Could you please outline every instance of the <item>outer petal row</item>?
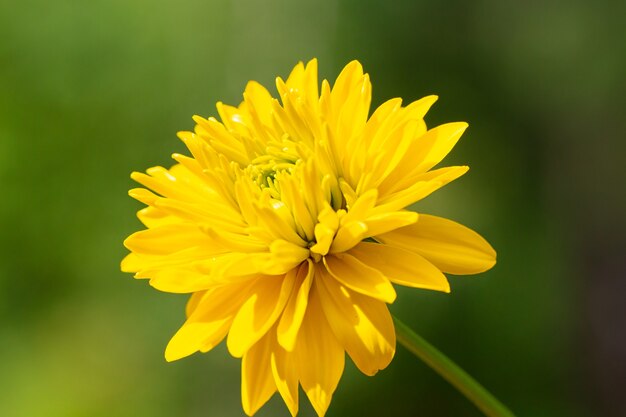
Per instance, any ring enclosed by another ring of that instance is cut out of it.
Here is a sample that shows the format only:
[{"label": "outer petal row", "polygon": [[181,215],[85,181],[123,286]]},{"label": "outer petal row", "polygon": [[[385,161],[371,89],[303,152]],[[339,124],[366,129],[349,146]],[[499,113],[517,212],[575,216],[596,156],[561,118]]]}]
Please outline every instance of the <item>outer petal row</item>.
[{"label": "outer petal row", "polygon": [[362,242],[349,252],[354,256],[360,260],[371,268],[376,270],[392,282],[401,285],[412,287],[449,292],[450,288],[449,284],[444,274],[436,267],[419,254],[409,250],[391,247],[387,245],[367,242]]},{"label": "outer petal row", "polygon": [[309,400],[320,417],[326,413],[332,397],[343,372],[345,357],[344,349],[331,330],[317,295],[312,296],[299,332],[295,348],[291,353],[285,350],[277,343],[275,327],[243,355],[242,368],[242,400],[244,411],[251,416],[278,390],[293,416],[298,412],[298,382],[301,385]]},{"label": "outer petal row", "polygon": [[314,287],[319,293],[325,315],[334,333],[361,372],[367,375],[374,375],[378,370],[383,369],[389,364],[395,353],[395,332],[391,317],[385,303],[370,297],[357,293],[346,288],[332,277],[322,268],[318,268]]},{"label": "outer petal row", "polygon": [[463,275],[483,272],[493,267],[496,261],[496,253],[486,240],[477,233],[462,225],[450,220],[435,216],[420,214],[417,223],[377,236],[376,239],[391,246],[417,252],[442,271],[447,273]]}]

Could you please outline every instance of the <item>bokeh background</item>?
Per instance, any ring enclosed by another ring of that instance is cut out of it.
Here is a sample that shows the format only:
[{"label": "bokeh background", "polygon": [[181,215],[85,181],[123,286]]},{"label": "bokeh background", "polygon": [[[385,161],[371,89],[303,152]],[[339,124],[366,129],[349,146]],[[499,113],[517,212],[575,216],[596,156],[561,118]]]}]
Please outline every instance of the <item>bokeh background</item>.
[{"label": "bokeh background", "polygon": [[[272,88],[275,75],[286,76],[296,61],[319,57],[321,76],[333,80],[348,60],[359,59],[373,80],[374,105],[399,95],[409,101],[434,92],[441,97],[426,122],[469,121],[470,128],[446,162],[471,165],[471,173],[420,203],[415,209],[456,219],[482,233],[499,252],[495,269],[475,277],[451,277],[452,295],[413,290],[402,291],[391,310],[465,368],[521,416],[626,416],[626,101],[626,4],[577,0],[566,2],[466,1],[196,0],[174,2],[131,0],[0,1],[0,417],[241,416],[239,363],[222,348],[168,365],[163,358],[164,346],[183,320],[185,297],[161,293],[119,271],[123,238],[142,227],[133,214],[142,206],[127,196],[130,171],[171,164],[170,153],[184,151],[174,132],[193,128],[192,114],[215,115],[215,101],[238,104],[246,82],[253,78]],[[349,364],[327,416],[480,416],[479,412],[440,377],[399,347],[394,362],[374,378],[365,377]],[[274,397],[258,416],[289,416],[279,397]],[[301,416],[315,415],[302,394]]]}]

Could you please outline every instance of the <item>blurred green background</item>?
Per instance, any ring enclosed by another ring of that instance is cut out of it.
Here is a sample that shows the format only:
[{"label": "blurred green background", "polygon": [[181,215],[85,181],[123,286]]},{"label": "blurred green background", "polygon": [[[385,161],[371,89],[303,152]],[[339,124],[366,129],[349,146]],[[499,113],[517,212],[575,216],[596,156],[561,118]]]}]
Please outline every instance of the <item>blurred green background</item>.
[{"label": "blurred green background", "polygon": [[[171,164],[170,153],[184,151],[174,132],[193,128],[192,114],[215,115],[215,101],[237,104],[247,80],[256,79],[272,89],[275,75],[286,76],[296,61],[319,57],[321,76],[333,80],[348,60],[359,59],[373,80],[374,105],[399,95],[408,102],[434,92],[441,98],[426,120],[432,125],[448,121],[467,120],[471,127],[445,163],[470,164],[471,173],[418,205],[417,210],[447,216],[480,231],[498,251],[498,263],[492,271],[475,277],[451,277],[452,295],[413,290],[401,291],[392,311],[452,357],[521,416],[626,416],[626,160],[626,55],[625,2],[589,2],[439,1],[260,1],[20,0],[0,3],[0,417],[241,416],[238,361],[221,348],[168,365],[163,358],[164,345],[182,322],[185,297],[161,293],[119,271],[123,238],[142,227],[133,214],[142,206],[126,196],[130,171]],[[371,379],[348,365],[327,416],[480,416],[478,411],[442,379],[400,347],[391,366]],[[289,416],[286,408],[276,396],[258,416]],[[301,416],[315,415],[302,394]]]}]

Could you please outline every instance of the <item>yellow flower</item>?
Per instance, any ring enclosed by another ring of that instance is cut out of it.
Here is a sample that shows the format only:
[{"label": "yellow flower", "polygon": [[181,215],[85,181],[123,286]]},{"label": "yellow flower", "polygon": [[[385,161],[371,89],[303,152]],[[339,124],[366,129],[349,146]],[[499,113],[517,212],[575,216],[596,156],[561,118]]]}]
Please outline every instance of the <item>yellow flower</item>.
[{"label": "yellow flower", "polygon": [[150,280],[150,284],[161,291],[191,294],[186,310],[187,320],[170,341],[164,355],[169,362],[199,351],[208,352],[225,338],[230,355],[242,359],[242,402],[245,413],[252,415],[278,390],[293,416],[298,412],[298,387],[299,383],[320,417],[325,414],[344,368],[345,351],[362,372],[371,376],[388,365],[395,353],[395,331],[387,306],[397,298],[392,284],[449,292],[450,287],[443,273],[470,274],[486,271],[495,264],[495,252],[480,235],[450,220],[405,210],[409,206],[467,172],[468,166],[456,166],[430,170],[447,155],[468,125],[464,123],[449,123],[427,130],[423,117],[437,97],[429,96],[403,107],[399,98],[388,100],[369,117],[372,84],[357,60],[347,64],[332,87],[325,79],[318,92],[317,61],[312,59],[307,65],[297,64],[286,81],[276,78],[280,102],[255,81],[247,85],[239,108],[217,103],[220,120],[195,116],[195,131],[178,133],[193,156],[172,155],[178,163],[171,168],[153,167],[146,174],[134,172],[132,178],[146,187],[130,190],[130,195],[148,206],[137,213],[147,229],[133,234],[123,243],[132,252],[122,261],[122,270]]}]

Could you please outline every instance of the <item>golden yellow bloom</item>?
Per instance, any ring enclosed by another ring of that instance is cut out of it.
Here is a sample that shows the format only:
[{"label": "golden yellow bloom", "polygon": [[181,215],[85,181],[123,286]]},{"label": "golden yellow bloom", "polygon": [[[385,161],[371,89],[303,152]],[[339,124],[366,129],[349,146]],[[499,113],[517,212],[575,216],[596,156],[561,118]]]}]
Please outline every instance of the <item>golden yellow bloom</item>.
[{"label": "golden yellow bloom", "polygon": [[210,350],[225,338],[231,355],[242,358],[242,399],[244,411],[251,416],[278,390],[293,416],[297,414],[299,383],[320,417],[325,414],[344,368],[345,351],[364,374],[372,375],[389,364],[395,352],[395,330],[386,304],[394,302],[396,293],[392,284],[449,292],[449,284],[443,273],[470,274],[486,271],[495,264],[495,251],[477,233],[449,220],[404,209],[467,172],[468,166],[457,166],[430,170],[447,155],[468,125],[464,123],[449,123],[427,130],[423,117],[437,97],[429,96],[403,107],[398,97],[385,102],[369,117],[372,84],[356,60],[346,66],[332,86],[324,79],[318,92],[317,61],[312,59],[306,66],[299,62],[286,80],[276,79],[280,102],[257,82],[248,83],[239,108],[217,103],[220,120],[195,116],[196,130],[179,134],[193,156],[172,155],[178,163],[169,169],[154,166],[146,174],[134,172],[131,177],[152,191],[142,188],[130,190],[130,195],[148,206],[137,213],[147,229],[131,235],[124,243],[131,252],[122,262],[122,269],[140,278],[150,278],[150,284],[161,291],[190,294],[186,321],[170,341],[165,352],[167,361]]}]

